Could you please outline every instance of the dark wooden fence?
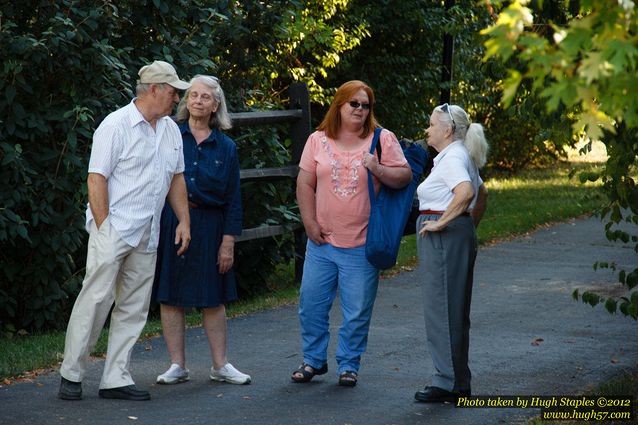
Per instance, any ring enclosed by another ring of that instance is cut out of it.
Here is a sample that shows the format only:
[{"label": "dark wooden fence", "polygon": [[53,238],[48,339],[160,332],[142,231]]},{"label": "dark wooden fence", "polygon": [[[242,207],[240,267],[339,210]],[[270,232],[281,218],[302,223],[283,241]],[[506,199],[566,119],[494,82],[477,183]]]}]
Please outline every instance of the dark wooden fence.
[{"label": "dark wooden fence", "polygon": [[[281,179],[290,179],[292,185],[298,173],[298,166],[305,143],[311,131],[309,95],[307,85],[300,83],[291,85],[289,91],[290,105],[291,109],[278,111],[254,112],[230,113],[234,128],[238,128],[250,126],[259,126],[290,123],[290,136],[292,143],[291,161],[289,166],[277,168],[241,169],[240,174],[241,181]],[[240,242],[279,235],[293,231],[295,243],[295,279],[300,282],[303,266],[303,261],[305,253],[305,247],[303,239],[303,227],[300,223],[292,225],[269,225],[243,229],[242,235],[235,240]]]}]

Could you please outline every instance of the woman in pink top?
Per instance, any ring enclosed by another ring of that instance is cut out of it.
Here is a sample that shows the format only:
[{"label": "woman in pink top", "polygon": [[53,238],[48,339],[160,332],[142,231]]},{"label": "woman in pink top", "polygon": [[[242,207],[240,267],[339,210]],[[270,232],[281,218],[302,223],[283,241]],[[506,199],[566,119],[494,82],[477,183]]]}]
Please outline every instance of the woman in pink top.
[{"label": "woman in pink top", "polygon": [[336,355],[339,385],[356,386],[361,354],[365,351],[371,315],[377,291],[379,271],[367,261],[365,254],[366,233],[370,209],[367,178],[368,169],[372,174],[376,191],[381,184],[400,189],[412,179],[411,170],[393,133],[384,129],[379,137],[382,149],[381,162],[369,153],[374,130],[378,125],[373,113],[374,97],[372,89],[362,82],[357,80],[345,83],[337,90],[330,108],[316,132],[310,135],[302,155],[297,183],[297,199],[308,239],[300,295],[299,312],[304,359],[302,365],[292,375],[293,382],[302,383],[327,372],[327,350],[329,339],[329,313],[338,288],[343,321],[339,333],[339,340]]}]

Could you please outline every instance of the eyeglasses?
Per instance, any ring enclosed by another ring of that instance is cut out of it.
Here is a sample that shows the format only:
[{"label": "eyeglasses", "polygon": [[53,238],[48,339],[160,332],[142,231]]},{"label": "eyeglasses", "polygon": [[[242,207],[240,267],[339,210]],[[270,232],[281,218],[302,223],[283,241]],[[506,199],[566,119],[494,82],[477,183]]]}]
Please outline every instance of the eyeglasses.
[{"label": "eyeglasses", "polygon": [[349,101],[348,103],[352,108],[356,109],[360,107],[361,107],[362,110],[369,110],[370,108],[370,104],[366,104],[360,103],[356,101]]},{"label": "eyeglasses", "polygon": [[189,98],[194,101],[195,101],[199,98],[202,102],[207,103],[212,101],[213,97],[208,94],[204,93],[200,94],[196,92],[190,92],[189,94]]},{"label": "eyeglasses", "polygon": [[448,113],[452,121],[453,127],[454,130],[456,126],[456,124],[450,110],[448,103],[444,103],[444,104],[440,106],[441,110],[444,112]]}]

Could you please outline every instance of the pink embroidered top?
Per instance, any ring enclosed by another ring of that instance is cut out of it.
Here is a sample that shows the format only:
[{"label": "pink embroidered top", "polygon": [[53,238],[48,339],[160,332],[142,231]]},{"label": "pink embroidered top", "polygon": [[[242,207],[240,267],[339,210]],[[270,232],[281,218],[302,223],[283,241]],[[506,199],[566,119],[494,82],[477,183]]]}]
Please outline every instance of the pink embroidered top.
[{"label": "pink embroidered top", "polygon": [[[370,203],[368,191],[367,170],[362,164],[363,154],[369,152],[374,133],[369,134],[365,149],[357,152],[340,151],[333,139],[327,137],[323,131],[316,131],[310,135],[307,141],[299,164],[300,168],[317,176],[317,184],[315,192],[317,221],[325,232],[330,233],[326,238],[331,245],[342,248],[350,248],[365,245],[367,227],[370,210]],[[381,132],[379,141],[382,149],[381,164],[389,167],[408,166],[396,136],[391,132],[385,129]],[[379,190],[380,181],[373,176],[375,191]]]}]

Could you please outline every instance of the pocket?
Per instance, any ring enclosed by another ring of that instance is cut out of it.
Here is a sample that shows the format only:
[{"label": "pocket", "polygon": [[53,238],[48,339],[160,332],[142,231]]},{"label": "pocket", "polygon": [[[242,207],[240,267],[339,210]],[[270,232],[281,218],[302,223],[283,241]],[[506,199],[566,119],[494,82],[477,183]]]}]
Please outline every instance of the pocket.
[{"label": "pocket", "polygon": [[172,176],[176,172],[179,156],[178,158],[179,149],[175,147],[173,154],[168,156],[165,161],[165,170]]},{"label": "pocket", "polygon": [[203,162],[203,166],[199,167],[198,172],[198,177],[203,189],[211,193],[221,196],[224,194],[227,186],[228,178],[228,173],[223,161],[211,159]]},{"label": "pocket", "polygon": [[96,222],[95,224],[98,231],[98,234],[105,234],[107,233],[110,226],[110,214],[109,214],[98,228]]},{"label": "pocket", "polygon": [[431,248],[438,251],[443,250],[443,233],[446,232],[446,229],[443,230],[438,232],[428,232],[426,235],[427,238],[429,238]]}]

